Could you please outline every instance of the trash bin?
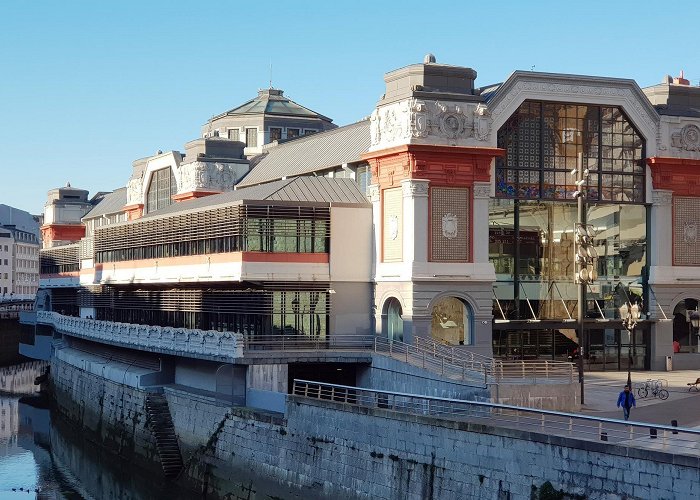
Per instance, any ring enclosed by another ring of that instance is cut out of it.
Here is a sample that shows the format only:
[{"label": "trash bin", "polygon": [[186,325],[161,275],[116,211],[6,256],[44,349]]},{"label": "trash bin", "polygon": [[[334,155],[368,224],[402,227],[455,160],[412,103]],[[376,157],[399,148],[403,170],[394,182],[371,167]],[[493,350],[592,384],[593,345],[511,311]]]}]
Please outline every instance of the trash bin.
[{"label": "trash bin", "polygon": [[666,356],[666,371],[670,372],[671,370],[672,372],[672,356]]}]

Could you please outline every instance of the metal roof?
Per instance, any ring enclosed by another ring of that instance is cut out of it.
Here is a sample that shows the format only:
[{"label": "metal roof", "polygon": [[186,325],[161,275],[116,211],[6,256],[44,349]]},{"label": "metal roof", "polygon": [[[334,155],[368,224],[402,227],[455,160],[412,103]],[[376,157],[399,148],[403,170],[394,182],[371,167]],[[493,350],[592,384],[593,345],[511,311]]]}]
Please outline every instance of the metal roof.
[{"label": "metal roof", "polygon": [[237,115],[260,114],[275,115],[294,116],[308,118],[318,118],[329,122],[333,121],[331,119],[307,108],[299,104],[284,96],[282,90],[270,88],[271,89],[263,89],[258,92],[258,96],[235,108],[218,115],[213,118],[213,120],[226,116]]},{"label": "metal roof", "polygon": [[349,163],[360,161],[360,155],[368,150],[370,142],[369,120],[363,120],[356,123],[331,130],[302,137],[270,147],[262,155],[255,158],[251,162],[254,166],[238,185],[247,186],[293,176],[304,175]]},{"label": "metal roof", "polygon": [[365,205],[370,204],[355,181],[351,179],[316,177],[298,177],[253,186],[223,193],[175,203],[162,209],[144,215],[141,219],[161,217],[176,214],[190,212],[222,206],[245,200],[260,200],[329,203],[341,203]]},{"label": "metal roof", "polygon": [[104,196],[100,202],[89,212],[81,218],[84,220],[90,219],[106,215],[122,212],[127,200],[127,187],[122,187]]}]

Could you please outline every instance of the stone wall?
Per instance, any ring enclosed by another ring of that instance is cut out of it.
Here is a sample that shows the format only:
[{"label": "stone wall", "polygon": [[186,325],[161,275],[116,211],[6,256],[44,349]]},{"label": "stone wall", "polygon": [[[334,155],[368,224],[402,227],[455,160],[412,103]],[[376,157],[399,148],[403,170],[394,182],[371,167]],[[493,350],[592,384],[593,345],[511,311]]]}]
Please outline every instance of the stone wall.
[{"label": "stone wall", "polygon": [[240,497],[251,493],[253,498],[279,497],[289,499],[334,498],[434,499],[471,498],[529,498],[534,489],[540,490],[548,480],[555,489],[574,495],[585,495],[589,498],[686,498],[700,495],[700,486],[697,481],[700,461],[694,458],[609,444],[535,434],[524,431],[440,420],[430,417],[396,414],[390,411],[361,409],[323,401],[311,401],[290,397],[285,420],[243,410],[209,410],[201,399],[193,406],[186,395],[171,406],[180,408],[176,426],[189,425],[189,437],[196,441],[199,430],[208,428],[209,437],[193,448],[187,471],[189,478],[200,483],[197,488],[222,496]]},{"label": "stone wall", "polygon": [[[186,467],[180,483],[215,498],[277,498],[294,499],[333,498],[435,499],[470,498],[529,498],[534,488],[541,489],[545,481],[572,495],[586,495],[590,498],[685,498],[700,496],[700,459],[606,443],[543,435],[524,431],[436,419],[432,417],[402,414],[380,409],[359,408],[326,401],[315,401],[289,396],[285,416],[231,406],[206,395],[169,387],[165,389]],[[124,455],[131,451],[153,466],[158,460],[143,414],[144,393],[100,378],[56,359],[51,366],[60,411],[91,433],[100,436],[107,447]]]},{"label": "stone wall", "polygon": [[51,362],[51,379],[56,409],[92,440],[101,444],[109,450],[124,457],[134,456],[145,464],[160,470],[160,460],[155,447],[155,441],[146,424],[145,399],[146,392],[107,379],[86,371],[54,356]]}]

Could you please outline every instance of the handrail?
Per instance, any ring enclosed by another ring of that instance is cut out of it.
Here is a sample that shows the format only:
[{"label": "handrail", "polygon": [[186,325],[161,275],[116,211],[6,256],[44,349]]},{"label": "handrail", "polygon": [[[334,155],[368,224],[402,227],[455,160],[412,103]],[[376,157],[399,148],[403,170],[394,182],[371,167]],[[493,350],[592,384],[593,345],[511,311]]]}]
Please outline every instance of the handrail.
[{"label": "handrail", "polygon": [[505,361],[492,358],[464,349],[439,343],[434,340],[416,336],[414,343],[421,348],[448,356],[452,362],[457,363],[463,362],[470,363],[479,360],[488,372],[488,376],[496,383],[505,379],[520,378],[568,379],[573,384],[575,368],[573,364],[568,362],[549,360],[517,361]]},{"label": "handrail", "polygon": [[321,337],[315,337],[303,335],[263,335],[263,336],[244,336],[244,352],[271,351],[344,350],[371,350],[377,353],[382,353],[416,366],[435,372],[453,379],[478,381],[482,384],[519,383],[526,381],[535,382],[545,380],[575,382],[575,367],[572,363],[545,360],[541,361],[519,361],[505,362],[467,351],[452,348],[427,339],[417,340],[412,344],[374,335],[333,335]]},{"label": "handrail", "polygon": [[464,420],[506,427],[516,427],[524,431],[535,430],[548,434],[636,447],[650,448],[673,453],[683,452],[695,456],[700,455],[700,429],[696,429],[600,417],[480,401],[470,401],[448,398],[325,383],[294,378],[292,394],[312,399],[327,400],[358,406],[372,407],[406,413],[428,415],[455,420]]}]

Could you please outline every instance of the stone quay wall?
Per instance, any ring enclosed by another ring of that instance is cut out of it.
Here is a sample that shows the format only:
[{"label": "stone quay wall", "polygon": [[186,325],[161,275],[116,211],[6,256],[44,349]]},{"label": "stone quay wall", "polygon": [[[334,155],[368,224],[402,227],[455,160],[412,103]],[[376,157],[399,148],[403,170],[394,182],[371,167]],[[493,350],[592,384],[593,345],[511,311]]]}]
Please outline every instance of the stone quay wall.
[{"label": "stone quay wall", "polygon": [[121,456],[138,458],[145,465],[160,469],[160,460],[156,449],[155,440],[147,426],[145,404],[146,392],[127,385],[114,382],[86,371],[54,356],[51,361],[51,385],[53,392],[54,405],[61,415],[70,421],[78,428],[83,430],[88,438],[99,443],[110,451]]},{"label": "stone quay wall", "polygon": [[[171,386],[165,389],[186,468],[179,480],[183,487],[202,492],[213,498],[270,498],[299,499],[329,498],[406,500],[479,498],[495,500],[529,498],[549,481],[555,489],[589,498],[688,498],[700,496],[700,459],[656,451],[460,422],[288,396],[285,415],[268,413],[228,405],[210,396]],[[52,372],[59,407],[69,418],[102,438],[102,442],[115,453],[136,453],[140,461],[158,464],[153,440],[145,424],[144,392],[105,380],[62,361],[53,361]]]}]

